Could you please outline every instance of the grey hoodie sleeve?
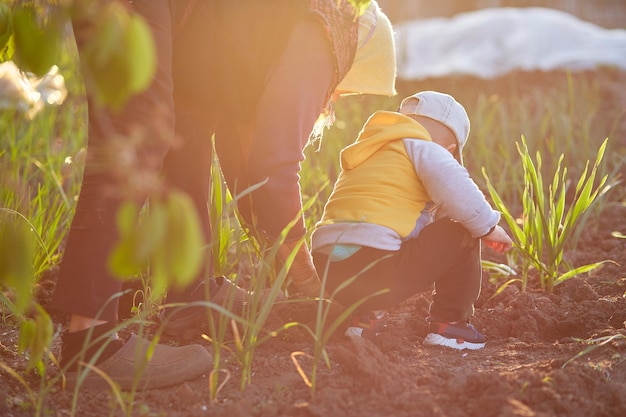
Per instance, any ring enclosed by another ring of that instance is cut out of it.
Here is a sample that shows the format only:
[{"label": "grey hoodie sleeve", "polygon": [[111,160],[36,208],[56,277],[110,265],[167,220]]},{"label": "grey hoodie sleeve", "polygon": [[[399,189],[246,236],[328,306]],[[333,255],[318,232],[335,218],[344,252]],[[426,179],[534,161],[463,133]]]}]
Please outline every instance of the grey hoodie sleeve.
[{"label": "grey hoodie sleeve", "polygon": [[482,192],[470,177],[468,171],[443,147],[435,143],[418,139],[403,139],[409,157],[412,161],[418,176],[424,185],[432,201],[438,208],[437,215],[448,217],[462,224],[470,233],[474,237],[479,237],[488,233],[490,229],[500,221],[500,213],[492,209]]}]

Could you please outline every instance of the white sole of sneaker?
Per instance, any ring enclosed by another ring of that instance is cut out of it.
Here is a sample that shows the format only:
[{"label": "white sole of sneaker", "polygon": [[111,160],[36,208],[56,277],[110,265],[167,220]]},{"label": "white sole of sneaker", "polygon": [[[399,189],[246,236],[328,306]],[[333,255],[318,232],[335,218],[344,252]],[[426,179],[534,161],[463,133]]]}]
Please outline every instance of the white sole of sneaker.
[{"label": "white sole of sneaker", "polygon": [[450,339],[438,334],[434,333],[429,333],[426,337],[423,344],[428,345],[449,347],[454,349],[461,350],[467,349],[471,350],[475,350],[482,349],[485,345],[485,343],[471,343],[466,341],[460,342],[455,339]]},{"label": "white sole of sneaker", "polygon": [[345,336],[352,338],[362,338],[363,328],[357,327],[348,327],[344,333]]}]

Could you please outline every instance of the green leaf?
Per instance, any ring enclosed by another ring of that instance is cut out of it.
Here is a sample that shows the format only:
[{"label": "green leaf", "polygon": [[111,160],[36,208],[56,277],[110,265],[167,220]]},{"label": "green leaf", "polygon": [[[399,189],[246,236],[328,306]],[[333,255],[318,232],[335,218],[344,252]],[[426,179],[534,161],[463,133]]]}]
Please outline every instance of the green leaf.
[{"label": "green leaf", "polygon": [[4,3],[0,3],[0,51],[4,49],[7,44],[13,33],[13,19],[11,11],[9,6]]},{"label": "green leaf", "polygon": [[11,288],[15,291],[14,307],[15,313],[21,316],[31,303],[32,299],[32,290],[35,280],[32,262],[34,257],[35,243],[34,239],[35,235],[26,219],[19,213],[11,211],[5,212],[0,208],[0,288]]},{"label": "green leaf", "polygon": [[104,2],[99,9],[99,13],[96,17],[86,12],[76,18],[80,23],[74,26],[90,28],[84,34],[78,33],[78,37],[84,40],[81,50],[81,59],[83,63],[85,80],[99,103],[117,110],[121,109],[132,95],[145,89],[150,83],[156,67],[156,53],[151,31],[146,23],[139,15],[135,14],[120,2]]},{"label": "green leaf", "polygon": [[204,257],[204,238],[201,223],[193,201],[187,194],[179,191],[171,191],[166,198],[166,208],[168,216],[168,236],[166,240],[167,252],[162,255],[166,257],[169,275],[168,279],[179,288],[183,288],[192,282],[203,263]]},{"label": "green leaf", "polygon": [[122,203],[118,210],[116,217],[117,230],[123,238],[134,234],[138,224],[139,218],[140,207],[136,202],[132,201],[127,201]]},{"label": "green leaf", "polygon": [[589,272],[599,267],[604,264],[612,261],[607,260],[594,263],[581,266],[573,269],[561,275],[553,281],[555,285],[559,284],[569,279],[581,274]]},{"label": "green leaf", "polygon": [[134,256],[136,243],[134,237],[130,236],[131,237],[124,238],[115,245],[108,259],[107,265],[112,274],[119,278],[124,279],[137,276],[143,269],[145,265],[137,261],[136,257]]},{"label": "green leaf", "polygon": [[[356,11],[356,17],[360,16],[366,11],[369,6],[371,2],[371,0],[348,0],[350,4],[351,4],[355,7]],[[338,5],[341,1],[342,0],[338,0]]]},{"label": "green leaf", "polygon": [[167,225],[168,219],[167,210],[161,201],[155,199],[151,201],[145,215],[141,218],[138,226],[136,226],[134,256],[139,264],[146,264],[151,257],[153,257],[159,246],[162,245],[167,236]]},{"label": "green leaf", "polygon": [[13,24],[15,48],[15,62],[22,70],[31,72],[40,77],[46,74],[52,66],[58,63],[61,54],[63,29],[67,20],[61,9],[54,9],[48,16],[40,16],[34,6],[18,3],[13,10]]},{"label": "green leaf", "polygon": [[134,14],[130,16],[130,20],[124,34],[124,41],[126,53],[126,57],[130,62],[128,63],[130,70],[128,85],[130,93],[140,92],[148,87],[151,82],[156,69],[157,60],[156,57],[156,50],[150,29],[141,16]]},{"label": "green leaf", "polygon": [[32,319],[25,319],[22,323],[20,327],[19,339],[18,344],[18,351],[21,353],[25,352],[34,342],[35,338],[36,328],[36,322]]}]

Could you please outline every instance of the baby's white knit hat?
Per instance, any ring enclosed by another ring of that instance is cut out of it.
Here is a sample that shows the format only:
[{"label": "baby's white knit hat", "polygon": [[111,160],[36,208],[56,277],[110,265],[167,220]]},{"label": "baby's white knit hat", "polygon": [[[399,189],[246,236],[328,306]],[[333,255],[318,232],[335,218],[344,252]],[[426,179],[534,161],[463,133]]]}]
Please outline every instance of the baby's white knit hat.
[{"label": "baby's white knit hat", "polygon": [[399,112],[406,115],[418,115],[427,117],[437,121],[448,127],[455,135],[458,145],[459,162],[463,163],[462,156],[462,150],[468,139],[470,128],[470,120],[463,106],[450,95],[433,91],[423,91],[407,97],[401,102]]},{"label": "baby's white knit hat", "polygon": [[388,18],[380,9],[376,1],[371,0],[369,7],[359,18],[358,39],[357,48],[352,66],[336,88],[338,92],[372,94],[392,96],[396,94],[395,86],[396,68],[395,46],[392,26]]}]

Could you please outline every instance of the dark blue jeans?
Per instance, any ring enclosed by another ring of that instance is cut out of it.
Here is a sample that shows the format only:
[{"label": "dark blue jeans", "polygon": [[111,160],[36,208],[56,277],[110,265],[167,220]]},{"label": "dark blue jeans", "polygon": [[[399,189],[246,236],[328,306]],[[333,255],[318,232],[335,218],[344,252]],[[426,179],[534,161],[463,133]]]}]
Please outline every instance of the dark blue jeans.
[{"label": "dark blue jeans", "polygon": [[[211,138],[214,133],[221,166],[232,192],[237,193],[258,182],[268,182],[249,199],[243,200],[240,208],[244,218],[270,237],[276,237],[289,222],[300,215],[300,220],[290,235],[295,238],[304,236],[298,175],[305,145],[315,120],[322,110],[333,74],[333,58],[329,43],[318,22],[307,17],[305,1],[288,0],[235,2],[230,0],[197,1],[192,13],[186,13],[190,1],[134,0],[131,5],[150,25],[157,46],[158,68],[152,84],[147,90],[136,96],[118,113],[96,106],[88,91],[89,117],[88,154],[81,191],[65,249],[53,305],[65,312],[112,321],[117,319],[117,301],[110,298],[121,290],[121,282],[112,276],[106,265],[112,248],[117,241],[115,216],[125,194],[120,192],[120,181],[135,174],[123,171],[109,158],[112,143],[127,135],[140,133],[144,138],[135,163],[135,173],[158,168],[167,186],[181,189],[192,196],[202,220],[206,241],[210,245],[211,227],[207,210],[212,153]],[[184,298],[185,294],[171,294],[170,301]],[[80,53],[84,41],[76,36]],[[145,196],[135,193],[135,198],[142,202]]]},{"label": "dark blue jeans", "polygon": [[368,299],[359,310],[370,310],[389,309],[419,292],[430,290],[434,285],[433,300],[429,314],[448,321],[465,320],[473,314],[473,305],[480,293],[481,283],[480,240],[473,238],[460,224],[449,220],[439,220],[424,228],[416,239],[411,239],[403,243],[399,251],[393,252],[364,247],[347,259],[342,261],[329,262],[327,256],[321,253],[314,253],[313,258],[320,277],[326,277],[327,287],[331,293],[351,277],[357,277],[351,284],[337,294],[335,300],[345,306],[349,306],[380,290],[389,289],[386,293]]},{"label": "dark blue jeans", "polygon": [[231,191],[236,195],[259,183],[266,182],[248,198],[240,199],[238,208],[245,221],[257,231],[272,238],[277,238],[288,223],[298,217],[297,223],[289,233],[290,239],[298,239],[306,234],[301,212],[302,206],[299,179],[300,164],[304,161],[303,150],[307,143],[315,122],[325,106],[325,99],[332,82],[334,60],[330,44],[320,22],[307,15],[300,2],[291,0],[269,1],[253,15],[240,9],[247,6],[231,6],[215,12],[219,19],[215,23],[225,40],[219,45],[226,50],[220,56],[228,56],[220,68],[222,108],[215,133],[216,148],[223,173]]}]

